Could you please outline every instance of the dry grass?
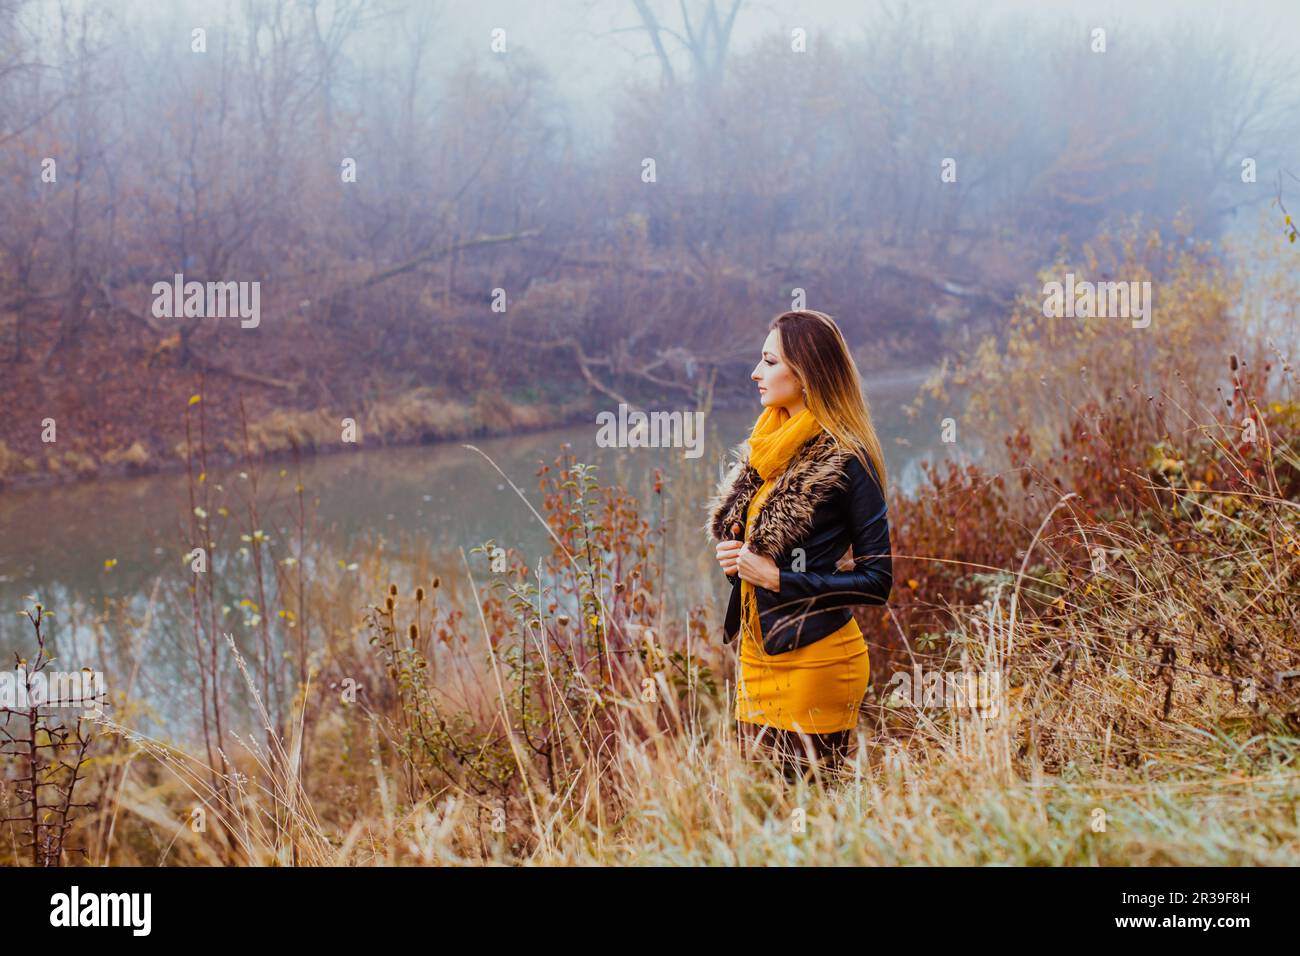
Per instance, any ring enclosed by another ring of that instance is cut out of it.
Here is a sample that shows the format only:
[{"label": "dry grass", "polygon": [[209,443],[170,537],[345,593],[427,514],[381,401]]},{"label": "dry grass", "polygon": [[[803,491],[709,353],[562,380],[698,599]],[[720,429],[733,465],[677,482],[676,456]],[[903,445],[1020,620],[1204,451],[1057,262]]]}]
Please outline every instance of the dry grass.
[{"label": "dry grass", "polygon": [[[238,668],[261,729],[257,739],[225,737],[205,756],[131,732],[130,699],[101,747],[98,811],[86,821],[92,863],[128,865],[784,864],[1269,865],[1293,863],[1300,852],[1300,767],[1300,408],[1291,365],[1222,355],[1230,282],[1151,242],[1127,247],[1132,274],[1164,277],[1163,337],[1016,326],[1003,356],[985,342],[962,373],[986,382],[972,416],[1007,415],[1009,470],[932,472],[916,493],[890,501],[896,537],[895,597],[883,618],[865,617],[875,678],[858,728],[859,748],[843,774],[790,784],[771,763],[743,761],[731,737],[733,649],[717,641],[723,583],[696,531],[706,488],[678,486],[656,473],[651,494],[639,501],[567,456],[539,472],[537,518],[551,533],[551,553],[525,556],[495,543],[438,557],[382,540],[345,571],[291,532],[253,552],[269,565],[259,648]],[[518,418],[497,400],[458,410],[414,392],[364,419],[362,432],[410,436],[425,428],[495,427]],[[920,708],[887,691],[893,671],[995,673],[1005,693],[977,703],[949,698]],[[323,416],[266,422],[250,441],[258,452],[337,439],[337,423]],[[195,600],[193,647],[233,652],[212,627],[221,603],[209,579]],[[300,653],[295,678],[270,665],[286,650]],[[1210,404],[1216,368],[1231,370],[1219,405]],[[229,502],[193,485],[205,515]],[[271,607],[296,608],[298,625],[269,617]],[[1110,262],[1094,253],[1084,274]]]},{"label": "dry grass", "polygon": [[0,439],[0,484],[20,474],[27,472],[31,466],[22,456],[12,450],[4,441]]},{"label": "dry grass", "polygon": [[[1199,513],[1176,541],[1158,524],[1075,525],[1075,533],[1121,555],[1094,574],[1073,579],[1036,559],[1061,551],[1060,529],[1028,537],[1026,565],[989,578],[985,602],[959,610],[947,643],[950,665],[1004,674],[1009,692],[992,714],[961,706],[916,709],[895,703],[871,708],[854,761],[839,776],[791,786],[774,765],[743,761],[729,737],[729,688],[704,679],[725,669],[724,652],[706,637],[686,652],[687,673],[676,676],[667,655],[695,641],[692,618],[663,622],[649,651],[624,657],[609,682],[599,667],[564,660],[561,641],[528,672],[514,652],[523,614],[509,604],[528,574],[512,563],[507,599],[484,598],[482,617],[455,615],[475,589],[468,557],[460,597],[432,585],[415,601],[412,587],[374,607],[370,622],[305,691],[282,745],[244,742],[230,760],[238,769],[215,784],[204,762],[156,741],[133,740],[155,763],[130,774],[117,804],[119,836],[105,862],[284,865],[601,864],[1274,865],[1291,862],[1300,848],[1295,689],[1281,674],[1297,669],[1300,560],[1293,501],[1243,494],[1230,520],[1209,522]],[[541,628],[554,637],[577,627],[572,613],[542,605]],[[368,689],[356,704],[338,705],[339,677],[347,673]],[[142,854],[139,833],[170,821],[173,839]],[[633,649],[608,602],[607,647]],[[537,745],[547,724],[557,727],[549,774]],[[396,564],[391,556],[363,568],[373,587]],[[1225,587],[1213,554],[1232,555],[1235,587]],[[195,806],[207,807],[208,829],[196,834],[184,821]],[[313,755],[309,782],[300,771],[306,725]],[[427,563],[408,566],[412,580],[431,579]],[[433,729],[441,717],[453,728],[448,739]]]}]

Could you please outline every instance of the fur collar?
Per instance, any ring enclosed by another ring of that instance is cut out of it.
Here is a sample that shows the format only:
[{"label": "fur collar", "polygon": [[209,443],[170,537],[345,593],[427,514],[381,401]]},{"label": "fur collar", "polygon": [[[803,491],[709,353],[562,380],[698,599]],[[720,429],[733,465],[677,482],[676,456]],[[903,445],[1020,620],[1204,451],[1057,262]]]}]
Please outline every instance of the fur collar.
[{"label": "fur collar", "polygon": [[[755,518],[753,530],[748,539],[751,550],[778,560],[805,538],[811,528],[816,507],[848,484],[846,464],[852,453],[839,448],[833,437],[824,430],[800,446],[777,479]],[[730,529],[733,523],[744,525],[745,511],[763,481],[749,462],[748,440],[733,449],[739,459],[719,484],[709,503],[706,530],[714,542],[733,538]]]}]

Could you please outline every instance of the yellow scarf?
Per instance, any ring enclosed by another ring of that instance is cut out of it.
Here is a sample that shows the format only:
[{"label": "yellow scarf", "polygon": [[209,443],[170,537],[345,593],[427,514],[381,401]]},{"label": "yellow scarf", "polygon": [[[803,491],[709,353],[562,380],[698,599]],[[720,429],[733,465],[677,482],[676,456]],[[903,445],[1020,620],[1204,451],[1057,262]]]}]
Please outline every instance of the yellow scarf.
[{"label": "yellow scarf", "polygon": [[822,430],[822,426],[807,407],[792,417],[784,407],[768,406],[760,415],[753,428],[749,441],[750,454],[749,463],[756,469],[763,480],[767,481],[782,471],[790,458],[801,445]]}]

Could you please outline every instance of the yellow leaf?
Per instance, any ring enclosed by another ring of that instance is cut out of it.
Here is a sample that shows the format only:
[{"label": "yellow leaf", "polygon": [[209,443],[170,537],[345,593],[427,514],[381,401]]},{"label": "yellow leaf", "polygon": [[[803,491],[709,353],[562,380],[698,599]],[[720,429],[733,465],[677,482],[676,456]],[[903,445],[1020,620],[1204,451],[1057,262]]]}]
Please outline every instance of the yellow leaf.
[{"label": "yellow leaf", "polygon": [[195,394],[190,397],[188,404],[192,406],[199,403],[202,397],[198,394]]}]

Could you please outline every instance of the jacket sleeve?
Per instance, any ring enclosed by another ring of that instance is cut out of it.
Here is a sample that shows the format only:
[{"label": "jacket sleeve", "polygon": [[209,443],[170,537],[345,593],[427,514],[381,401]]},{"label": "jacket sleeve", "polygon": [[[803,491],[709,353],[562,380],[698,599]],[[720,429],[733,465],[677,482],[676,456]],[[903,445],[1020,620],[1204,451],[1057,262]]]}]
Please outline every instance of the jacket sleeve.
[{"label": "jacket sleeve", "polygon": [[845,466],[849,476],[848,494],[854,569],[845,571],[803,572],[781,569],[777,605],[814,598],[810,610],[859,605],[882,605],[887,602],[892,589],[892,561],[886,503],[876,480],[874,466],[870,473],[855,456]]}]

